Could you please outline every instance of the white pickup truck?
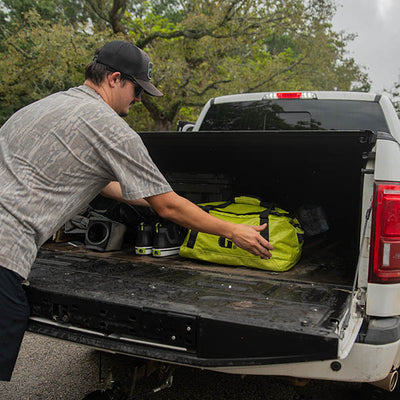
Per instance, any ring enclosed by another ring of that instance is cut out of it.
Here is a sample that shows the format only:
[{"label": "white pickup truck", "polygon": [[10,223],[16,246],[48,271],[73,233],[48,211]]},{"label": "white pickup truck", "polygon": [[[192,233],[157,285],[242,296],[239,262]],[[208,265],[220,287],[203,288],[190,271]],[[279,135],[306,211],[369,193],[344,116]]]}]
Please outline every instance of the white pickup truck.
[{"label": "white pickup truck", "polygon": [[141,136],[156,164],[169,178],[174,189],[194,201],[207,201],[206,194],[224,195],[228,193],[253,195],[295,211],[308,210],[308,216],[322,229],[306,232],[302,258],[291,271],[279,273],[199,262],[174,256],[159,259],[134,255],[131,243],[118,252],[99,253],[58,243],[47,243],[40,252],[32,271],[28,293],[31,305],[30,331],[138,358],[203,368],[226,373],[285,376],[325,380],[374,383],[390,391],[395,390],[400,362],[400,123],[390,99],[383,95],[346,92],[268,92],[217,97],[208,101],[195,124],[178,132],[142,132]]}]

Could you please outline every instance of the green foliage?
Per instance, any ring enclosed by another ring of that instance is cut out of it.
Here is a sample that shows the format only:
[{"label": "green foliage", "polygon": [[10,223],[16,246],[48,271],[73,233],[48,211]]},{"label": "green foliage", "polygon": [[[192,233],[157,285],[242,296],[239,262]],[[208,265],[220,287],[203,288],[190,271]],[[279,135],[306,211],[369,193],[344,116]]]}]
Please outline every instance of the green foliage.
[{"label": "green foliage", "polygon": [[82,30],[75,30],[71,26],[58,23],[53,25],[41,19],[36,11],[31,11],[24,15],[24,19],[12,26],[16,33],[3,41],[0,56],[2,61],[0,65],[0,124],[13,112],[25,105],[52,93],[83,83],[85,65],[90,61],[94,50],[102,39],[100,35],[89,34]]},{"label": "green foliage", "polygon": [[7,10],[8,20],[14,23],[23,22],[25,14],[34,9],[41,19],[51,22],[57,22],[62,21],[73,24],[77,22],[87,21],[87,15],[85,15],[85,2],[80,0],[1,0],[0,5],[3,9]]},{"label": "green foliage", "polygon": [[90,61],[94,49],[104,41],[112,39],[118,32],[148,52],[154,64],[153,81],[164,94],[163,98],[143,97],[143,104],[135,105],[127,121],[138,130],[174,130],[178,119],[194,120],[202,106],[210,97],[232,93],[283,90],[368,90],[369,84],[367,76],[354,61],[346,56],[346,45],[353,37],[332,31],[331,20],[336,10],[332,0],[106,0],[4,0],[0,2],[6,12],[0,15],[4,22],[0,35],[0,104],[2,121],[13,111],[32,101],[58,90],[82,83],[84,65]]},{"label": "green foliage", "polygon": [[164,99],[147,99],[145,104],[156,123],[155,129],[167,129],[173,127],[178,118],[187,119],[180,109],[190,107],[194,116],[209,97],[232,93],[262,91],[307,89],[318,90],[351,90],[355,88],[368,89],[369,84],[366,76],[352,60],[345,57],[345,46],[350,37],[332,31],[330,21],[334,11],[334,2],[321,0],[309,1],[291,0],[269,1],[203,1],[181,1],[174,19],[162,12],[155,13],[155,8],[150,7],[139,17],[129,16],[126,21],[131,39],[150,54],[155,64],[154,78],[156,83],[165,94]]},{"label": "green foliage", "polygon": [[400,119],[400,79],[398,82],[394,83],[393,87],[391,89],[385,90],[386,92],[390,97]]}]

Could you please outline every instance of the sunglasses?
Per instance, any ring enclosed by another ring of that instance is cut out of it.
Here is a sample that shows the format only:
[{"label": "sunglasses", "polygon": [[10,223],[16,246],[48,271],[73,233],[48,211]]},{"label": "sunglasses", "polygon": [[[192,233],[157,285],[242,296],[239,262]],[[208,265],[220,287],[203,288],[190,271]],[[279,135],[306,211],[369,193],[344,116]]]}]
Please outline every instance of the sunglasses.
[{"label": "sunglasses", "polygon": [[133,77],[121,73],[121,76],[131,81],[135,86],[134,90],[135,96],[135,98],[140,98],[144,92],[144,90],[136,81]]},{"label": "sunglasses", "polygon": [[133,82],[135,85],[134,91],[135,95],[135,98],[140,98],[144,92],[144,90],[137,82],[133,80]]},{"label": "sunglasses", "polygon": [[[134,83],[135,87],[134,89],[135,97],[136,98],[140,98],[144,92],[144,90],[136,81],[132,76],[125,74],[120,72],[121,76],[122,77],[129,80]],[[106,66],[107,70],[108,70],[112,72],[118,71],[117,70],[104,64],[102,64]]]}]

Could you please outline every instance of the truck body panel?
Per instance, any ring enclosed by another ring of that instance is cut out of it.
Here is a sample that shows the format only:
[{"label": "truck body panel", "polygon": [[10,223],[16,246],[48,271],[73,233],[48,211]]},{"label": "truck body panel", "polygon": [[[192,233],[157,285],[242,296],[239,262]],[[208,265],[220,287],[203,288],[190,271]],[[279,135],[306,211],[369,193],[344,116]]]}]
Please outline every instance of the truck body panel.
[{"label": "truck body panel", "polygon": [[367,296],[367,310],[366,308],[367,315],[379,317],[388,317],[398,315],[400,314],[400,292],[398,284],[387,284],[385,285],[372,283],[368,283]]},{"label": "truck body panel", "polygon": [[382,181],[400,181],[400,147],[399,143],[394,140],[386,139],[378,139],[376,145],[377,149],[376,150],[375,173],[375,180]]}]

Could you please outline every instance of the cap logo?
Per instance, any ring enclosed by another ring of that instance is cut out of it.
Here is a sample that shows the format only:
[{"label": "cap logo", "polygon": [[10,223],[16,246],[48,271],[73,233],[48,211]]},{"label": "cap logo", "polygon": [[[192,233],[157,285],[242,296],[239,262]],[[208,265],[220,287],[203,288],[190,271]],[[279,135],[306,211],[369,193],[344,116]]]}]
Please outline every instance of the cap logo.
[{"label": "cap logo", "polygon": [[153,63],[151,62],[148,63],[148,68],[147,77],[150,81],[151,79],[153,67]]}]

